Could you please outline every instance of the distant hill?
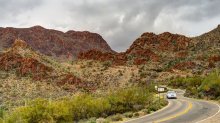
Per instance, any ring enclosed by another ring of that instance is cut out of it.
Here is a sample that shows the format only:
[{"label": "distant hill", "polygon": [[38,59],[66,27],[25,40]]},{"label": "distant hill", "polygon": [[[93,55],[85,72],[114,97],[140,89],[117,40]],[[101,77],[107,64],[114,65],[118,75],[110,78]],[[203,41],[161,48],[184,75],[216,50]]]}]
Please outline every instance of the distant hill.
[{"label": "distant hill", "polygon": [[0,28],[0,50],[11,47],[11,46],[15,40],[15,39],[19,39],[23,40],[32,48],[37,51],[38,51],[43,54],[57,58],[63,59],[64,58],[75,58],[78,54],[80,52],[84,52],[92,49],[96,49],[101,51],[104,52],[114,52],[106,42],[99,34],[86,31],[80,32],[71,30],[64,33],[64,32],[59,31],[50,29],[46,29],[40,26],[33,26],[35,27],[27,28],[13,28],[9,27],[5,28]]}]

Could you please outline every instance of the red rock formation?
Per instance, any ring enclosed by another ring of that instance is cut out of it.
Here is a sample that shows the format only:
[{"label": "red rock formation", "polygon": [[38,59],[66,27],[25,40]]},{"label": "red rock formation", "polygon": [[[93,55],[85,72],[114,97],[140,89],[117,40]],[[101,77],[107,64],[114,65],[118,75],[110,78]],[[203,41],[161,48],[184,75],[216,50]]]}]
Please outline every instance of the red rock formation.
[{"label": "red rock formation", "polygon": [[187,48],[189,44],[191,39],[186,37],[182,35],[174,34],[168,33],[170,32],[167,32],[157,35],[153,33],[146,33],[142,34],[140,38],[136,39],[134,42],[126,52],[129,53],[135,50],[139,50],[139,49],[143,50],[148,49],[152,50],[153,49],[159,51],[169,51],[174,52],[187,49]]},{"label": "red rock formation", "polygon": [[68,58],[77,56],[79,52],[84,52],[92,49],[96,49],[101,51],[104,52],[114,52],[109,46],[103,38],[99,35],[98,34],[85,31],[83,32],[73,31],[69,31],[65,33],[59,31],[48,29],[38,26],[33,26],[35,27],[27,28],[0,28],[0,49],[3,49],[11,47],[15,39],[19,38],[20,39],[26,41],[27,44],[33,49],[40,52],[40,53],[51,56],[59,57],[64,56],[63,58],[69,57]]},{"label": "red rock formation", "polygon": [[176,52],[178,58],[181,57],[187,57],[187,52],[184,51],[187,49],[191,39],[181,35],[168,33],[169,32],[166,32],[161,34],[157,35],[153,33],[146,33],[142,34],[140,38],[136,39],[127,51],[123,53],[103,53],[99,51],[92,50],[88,52],[82,53],[80,54],[78,58],[81,59],[90,59],[102,61],[111,60],[115,64],[123,65],[124,64],[129,60],[128,58],[129,56],[131,61],[133,58],[133,64],[138,65],[147,63],[149,61],[158,62],[163,61],[160,59],[165,59],[160,57],[160,54],[165,53],[167,53],[167,56],[173,57],[172,53]]},{"label": "red rock formation", "polygon": [[[3,70],[7,71],[16,70],[16,73],[21,76],[32,76],[34,80],[40,80],[44,79],[48,77],[49,73],[53,71],[53,69],[47,66],[46,66],[35,59],[31,58],[27,58],[22,56],[16,52],[16,50],[12,49],[14,50],[11,50],[2,54],[0,54],[0,69]],[[24,46],[23,43],[19,42],[17,42],[18,45],[14,44],[14,48],[18,48],[19,47],[17,46],[22,44],[23,47]]]},{"label": "red rock formation", "polygon": [[181,70],[191,69],[195,68],[196,64],[193,62],[183,62],[179,63],[173,66],[172,69],[176,69]]},{"label": "red rock formation", "polygon": [[104,53],[103,52],[96,50],[91,50],[87,52],[83,52],[78,55],[79,60],[80,59],[95,60],[103,62],[106,61],[112,61],[114,65],[125,65],[127,60],[127,57],[122,53],[106,53],[108,52]]},{"label": "red rock formation", "polygon": [[62,79],[56,83],[59,84],[57,85],[64,86],[66,84],[69,86],[65,89],[71,90],[69,91],[73,91],[80,88],[85,90],[88,91],[95,91],[97,87],[97,85],[93,82],[89,82],[83,81],[79,78],[78,78],[75,76],[71,74],[65,74],[61,76]]}]

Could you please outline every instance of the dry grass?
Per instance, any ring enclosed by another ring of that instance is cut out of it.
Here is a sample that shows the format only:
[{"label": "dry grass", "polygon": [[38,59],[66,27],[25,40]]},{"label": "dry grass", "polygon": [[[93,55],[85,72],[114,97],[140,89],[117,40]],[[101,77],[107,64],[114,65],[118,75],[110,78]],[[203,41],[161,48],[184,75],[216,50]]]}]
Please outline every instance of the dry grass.
[{"label": "dry grass", "polygon": [[[11,73],[7,73],[8,75],[8,77],[3,79],[0,79],[0,105],[2,105],[6,107],[13,107],[24,104],[26,100],[30,100],[36,98],[48,98],[55,99],[60,97],[65,96],[71,95],[71,93],[67,92],[53,83],[46,82],[42,81],[33,81],[31,78],[27,77],[18,78],[15,74]],[[1,74],[5,74],[3,73],[1,72]]]},{"label": "dry grass", "polygon": [[113,66],[106,68],[103,65],[103,63],[96,61],[78,61],[71,64],[69,63],[62,63],[62,65],[72,73],[80,78],[82,78],[88,81],[92,81],[93,82],[98,83],[101,88],[104,89],[108,88],[108,89],[117,87],[122,87],[122,88],[127,86],[130,84],[131,84],[129,80],[133,77],[138,74],[138,68],[135,66],[129,66],[131,67],[125,66]]}]

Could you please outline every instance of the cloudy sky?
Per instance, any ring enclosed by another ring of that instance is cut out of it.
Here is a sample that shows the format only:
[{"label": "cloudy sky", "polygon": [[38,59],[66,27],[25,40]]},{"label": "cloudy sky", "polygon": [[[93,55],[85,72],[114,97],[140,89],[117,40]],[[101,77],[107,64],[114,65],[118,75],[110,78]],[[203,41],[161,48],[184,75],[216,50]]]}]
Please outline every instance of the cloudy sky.
[{"label": "cloudy sky", "polygon": [[85,30],[101,34],[113,49],[117,51],[124,51],[130,46],[132,42],[144,32],[151,32],[160,33],[166,31],[184,34],[188,36],[196,36],[215,28],[220,22],[220,0],[0,0],[0,27],[28,27],[36,25],[40,25],[46,28],[51,28],[63,31],[72,30],[82,31]]}]

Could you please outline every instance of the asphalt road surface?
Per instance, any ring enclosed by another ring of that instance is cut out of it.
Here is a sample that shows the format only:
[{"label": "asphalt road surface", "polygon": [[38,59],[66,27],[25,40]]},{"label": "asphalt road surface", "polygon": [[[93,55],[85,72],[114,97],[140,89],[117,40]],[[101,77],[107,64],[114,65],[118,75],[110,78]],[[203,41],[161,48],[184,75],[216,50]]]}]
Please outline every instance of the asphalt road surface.
[{"label": "asphalt road surface", "polygon": [[211,102],[193,99],[185,98],[183,95],[184,92],[180,90],[177,91],[177,95],[178,99],[170,99],[168,100],[169,102],[168,106],[154,113],[135,119],[125,122],[128,123],[199,123],[203,121],[207,120],[213,117],[219,113],[220,113],[220,108],[218,104]]}]

